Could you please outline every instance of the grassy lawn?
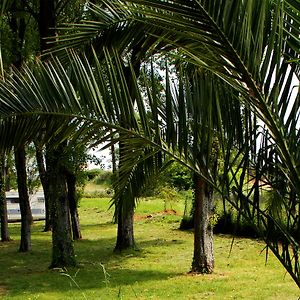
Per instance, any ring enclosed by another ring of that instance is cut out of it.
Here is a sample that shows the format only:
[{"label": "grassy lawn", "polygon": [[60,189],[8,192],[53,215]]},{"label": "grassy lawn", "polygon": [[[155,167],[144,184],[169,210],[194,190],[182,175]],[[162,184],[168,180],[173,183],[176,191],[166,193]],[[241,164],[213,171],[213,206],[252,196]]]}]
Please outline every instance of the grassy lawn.
[{"label": "grassy lawn", "polygon": [[141,200],[137,210],[135,226],[136,250],[120,254],[113,254],[117,226],[112,223],[112,211],[107,211],[108,199],[96,199],[90,198],[81,200],[80,212],[83,240],[76,242],[75,247],[78,263],[78,268],[66,270],[48,270],[51,253],[51,234],[42,232],[43,222],[36,222],[33,227],[33,252],[24,254],[18,252],[20,224],[9,224],[13,242],[0,244],[0,299],[144,299],[297,299],[300,291],[271,253],[266,264],[265,259],[264,243],[256,240],[237,238],[233,241],[233,251],[229,254],[232,237],[221,235],[215,236],[215,246],[216,266],[214,274],[193,276],[188,273],[191,263],[193,247],[193,233],[178,230],[183,204],[175,203],[172,208],[178,213],[172,211],[168,214],[161,213],[164,206],[162,201],[158,199]]}]

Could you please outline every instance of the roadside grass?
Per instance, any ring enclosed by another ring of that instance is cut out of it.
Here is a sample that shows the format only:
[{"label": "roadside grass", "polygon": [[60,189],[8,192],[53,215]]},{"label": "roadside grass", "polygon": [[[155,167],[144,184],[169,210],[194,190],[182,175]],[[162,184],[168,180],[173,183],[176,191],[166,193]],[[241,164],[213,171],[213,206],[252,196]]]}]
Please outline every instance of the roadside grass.
[{"label": "roadside grass", "polygon": [[9,224],[12,242],[0,244],[0,299],[134,299],[297,299],[299,295],[298,288],[273,255],[269,254],[267,262],[263,242],[252,239],[234,238],[232,251],[229,256],[232,237],[225,235],[215,235],[215,249],[216,263],[215,272],[210,275],[193,275],[189,274],[193,251],[193,232],[178,230],[184,207],[183,200],[172,203],[172,210],[164,211],[164,204],[162,200],[154,198],[142,199],[137,208],[135,220],[135,237],[137,244],[137,249],[118,254],[113,252],[116,234],[116,225],[112,223],[113,210],[108,211],[110,198],[87,198],[80,201],[80,214],[83,239],[75,243],[78,267],[66,270],[48,270],[51,254],[51,233],[42,233],[43,221],[35,222],[32,229],[33,252],[29,253],[17,253],[19,239],[20,223]]},{"label": "roadside grass", "polygon": [[90,198],[105,198],[110,196],[112,192],[112,190],[111,186],[107,185],[102,185],[96,184],[92,182],[89,182],[85,185],[84,190],[83,197]]}]

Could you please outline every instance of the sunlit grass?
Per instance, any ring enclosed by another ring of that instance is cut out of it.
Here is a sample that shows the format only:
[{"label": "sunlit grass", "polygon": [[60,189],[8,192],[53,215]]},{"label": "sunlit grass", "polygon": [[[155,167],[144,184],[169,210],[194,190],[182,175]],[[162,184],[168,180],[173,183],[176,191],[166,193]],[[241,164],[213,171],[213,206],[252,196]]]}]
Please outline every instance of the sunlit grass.
[{"label": "sunlit grass", "polygon": [[113,253],[116,233],[116,225],[112,223],[113,211],[109,210],[109,199],[83,199],[80,204],[80,211],[83,240],[74,243],[79,267],[68,270],[48,270],[51,253],[51,234],[42,232],[43,222],[36,222],[33,227],[33,252],[25,254],[17,253],[19,238],[19,224],[10,224],[10,229],[14,242],[0,244],[0,299],[297,299],[299,290],[272,254],[265,263],[264,245],[261,241],[237,238],[234,240],[232,252],[229,256],[232,237],[220,235],[215,237],[216,268],[214,274],[193,276],[189,274],[193,249],[193,233],[178,230],[180,220],[184,207],[183,202],[174,202],[172,208],[177,212],[170,215],[163,212],[164,204],[160,199],[141,200],[137,209],[135,225],[135,237],[138,249],[118,254]]}]

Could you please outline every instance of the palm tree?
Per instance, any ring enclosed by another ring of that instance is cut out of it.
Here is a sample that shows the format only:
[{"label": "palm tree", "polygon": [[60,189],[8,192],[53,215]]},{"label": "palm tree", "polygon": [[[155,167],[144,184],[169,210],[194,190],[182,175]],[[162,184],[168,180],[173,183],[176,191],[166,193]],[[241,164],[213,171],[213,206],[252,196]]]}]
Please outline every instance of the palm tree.
[{"label": "palm tree", "polygon": [[[294,82],[293,78],[299,81],[299,3],[292,1],[188,1],[154,1],[130,1],[136,4],[134,11],[140,13],[140,21],[152,28],[153,24],[165,30],[163,39],[176,46],[190,62],[208,69],[232,86],[240,93],[240,97],[268,129],[261,132],[266,137],[260,151],[252,151],[253,147],[248,147],[243,163],[249,166],[251,157],[255,170],[261,163],[260,173],[256,175],[254,186],[250,189],[251,193],[245,194],[243,188],[245,181],[235,182],[236,187],[234,191],[240,200],[239,204],[229,199],[243,214],[252,219],[254,213],[266,229],[265,241],[284,265],[299,285],[298,241],[291,235],[291,230],[295,225],[298,213],[294,208],[299,200],[299,157],[295,145],[299,145],[299,127],[298,123],[299,109],[299,94],[295,98],[290,97]],[[257,198],[259,186],[259,180],[268,174],[270,174],[268,184],[274,187],[281,199],[288,225],[284,227],[267,212],[262,211],[258,204]],[[267,235],[275,229],[283,233],[280,242],[284,245],[279,248],[279,241]],[[288,183],[285,187],[278,185],[278,176]],[[252,203],[251,198],[253,192],[256,196]],[[248,176],[242,176],[246,180]]]},{"label": "palm tree", "polygon": [[[104,57],[102,49],[104,45],[111,53],[113,48],[121,55],[124,72],[128,82],[128,88],[131,94],[131,99],[135,104],[135,87],[133,81],[139,77],[142,62],[147,58],[149,50],[158,39],[151,36],[146,36],[141,30],[137,30],[140,24],[130,19],[131,14],[128,9],[120,9],[120,6],[103,1],[104,2],[98,5],[89,4],[93,20],[85,20],[82,24],[72,25],[72,30],[76,31],[72,34],[58,36],[57,45],[50,51],[55,53],[59,52],[60,57],[65,57],[66,52],[61,53],[61,49],[70,48],[80,49],[86,53],[86,55],[91,55],[91,45],[101,61]],[[119,196],[119,199],[114,201],[115,207],[115,219],[118,224],[116,245],[114,250],[119,251],[124,249],[134,247],[133,220],[135,204],[135,200],[132,191],[140,188],[132,180],[129,184],[134,185],[124,194]],[[126,118],[119,114],[119,118],[120,125],[129,129],[133,126],[130,122],[130,119]],[[122,165],[124,159],[122,142],[119,145],[119,164]],[[129,65],[130,63],[134,71],[133,78]],[[142,168],[136,168],[136,172],[141,172]],[[65,30],[70,31],[70,26],[66,26]],[[124,201],[128,203],[125,207],[123,204]],[[115,110],[112,114],[118,114]]]},{"label": "palm tree", "polygon": [[[225,1],[197,1],[183,2],[145,1],[144,6],[134,6],[135,11],[139,11],[141,18],[138,20],[144,24],[154,24],[165,30],[164,40],[178,48],[187,60],[210,71],[232,86],[237,92],[237,97],[246,104],[246,108],[252,110],[268,128],[267,141],[262,147],[260,163],[265,161],[265,166],[272,169],[271,176],[280,175],[288,184],[288,190],[283,190],[278,184],[277,191],[283,191],[281,195],[289,195],[287,204],[296,204],[299,198],[299,186],[298,153],[295,146],[299,144],[299,135],[296,122],[299,111],[299,101],[287,98],[292,86],[292,77],[298,74],[296,45],[299,34],[299,23],[297,11],[292,2],[286,1],[284,6],[281,2],[270,1],[254,2],[239,1],[235,4]],[[88,77],[81,64],[80,60],[74,57],[75,61],[78,66],[77,73],[78,78],[82,79],[85,92],[81,94],[80,103],[86,103],[80,107],[77,96],[70,90],[72,97],[67,99],[60,90],[61,103],[54,103],[51,109],[37,99],[32,93],[27,94],[28,102],[21,107],[17,105],[18,96],[6,102],[16,101],[15,105],[2,106],[2,115],[27,111],[38,113],[45,111],[58,114],[59,108],[84,120],[94,126],[106,126],[123,133],[123,142],[130,138],[131,145],[127,142],[128,152],[134,148],[141,159],[145,156],[141,150],[146,148],[166,151],[177,160],[187,165],[213,186],[214,185],[198,166],[192,164],[190,152],[182,153],[172,146],[178,144],[176,135],[170,135],[171,140],[161,139],[159,144],[151,134],[152,130],[147,124],[147,119],[142,112],[143,102],[138,100],[140,114],[137,122],[142,128],[133,126],[130,131],[120,127],[113,116],[108,117],[105,113],[110,104],[99,95],[110,95],[111,89],[105,89],[105,85],[101,84],[96,88],[94,80],[87,82],[87,78],[94,78],[91,72]],[[249,208],[253,208],[256,215],[269,231],[275,229],[282,233],[281,248],[278,240],[271,239],[269,235],[264,236],[265,240],[299,285],[298,244],[289,230],[291,225],[283,228],[272,215],[265,212],[245,194],[242,188],[246,175],[239,180],[232,180],[235,187],[233,191],[240,201],[236,202],[230,198],[227,199],[247,216],[251,217]],[[107,55],[107,63],[110,67],[109,80],[116,76],[119,80],[110,80],[112,90],[119,91],[122,98],[122,104],[132,108],[130,97],[120,86],[126,86],[124,77],[120,69],[115,67]],[[256,152],[246,147],[240,153],[245,154],[240,165],[248,166],[254,156],[253,163],[258,162]],[[284,212],[290,220],[297,217],[298,212],[293,209],[292,215],[288,205]],[[70,86],[69,81],[61,67],[58,65],[59,74],[66,86]],[[93,111],[98,118],[88,117],[87,105]],[[8,92],[2,85],[0,94],[3,98]],[[117,94],[113,94],[114,105],[119,105]],[[289,113],[287,109],[292,101],[292,109]],[[251,191],[257,191],[257,181]],[[52,88],[57,89],[61,83],[56,83]],[[247,136],[255,135],[254,129]],[[20,93],[10,86],[17,95]],[[287,69],[290,75],[286,78]],[[102,80],[107,78],[99,75]],[[56,78],[55,74],[50,81]],[[38,105],[31,106],[32,102]]]}]

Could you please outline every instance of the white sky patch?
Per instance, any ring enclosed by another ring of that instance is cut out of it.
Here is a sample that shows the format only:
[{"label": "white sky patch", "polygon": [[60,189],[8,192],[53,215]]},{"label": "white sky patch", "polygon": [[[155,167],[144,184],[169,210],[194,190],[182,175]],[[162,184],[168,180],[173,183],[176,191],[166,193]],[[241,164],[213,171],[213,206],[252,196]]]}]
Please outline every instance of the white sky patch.
[{"label": "white sky patch", "polygon": [[[105,145],[99,145],[99,146],[93,149],[88,150],[88,154],[93,155],[102,160],[101,162],[101,166],[103,163],[104,169],[105,170],[112,170],[112,164],[111,153],[109,148],[102,150],[100,149]],[[92,162],[89,162],[88,165],[88,169],[98,169],[102,167]]]}]

